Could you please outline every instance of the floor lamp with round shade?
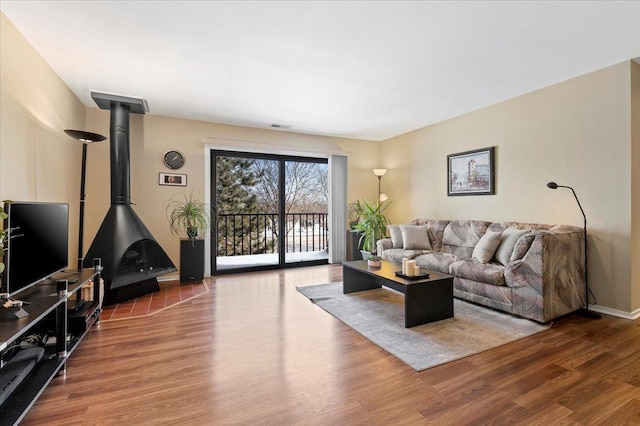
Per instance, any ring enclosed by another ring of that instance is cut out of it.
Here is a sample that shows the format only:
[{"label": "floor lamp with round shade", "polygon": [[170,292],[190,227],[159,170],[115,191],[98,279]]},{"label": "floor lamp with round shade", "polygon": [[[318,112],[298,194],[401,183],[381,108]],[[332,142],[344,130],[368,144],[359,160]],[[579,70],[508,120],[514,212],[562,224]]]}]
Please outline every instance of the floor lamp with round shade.
[{"label": "floor lamp with round shade", "polygon": [[63,130],[66,134],[82,143],[82,154],[81,177],[80,197],[79,218],[78,258],[77,262],[77,267],[78,271],[82,270],[83,260],[83,239],[84,217],[85,193],[86,166],[87,146],[89,143],[100,142],[108,139],[104,136],[96,133],[78,130]]},{"label": "floor lamp with round shade", "polygon": [[373,173],[377,176],[378,180],[378,203],[383,203],[381,202],[387,201],[388,197],[387,195],[381,192],[381,181],[382,177],[386,174],[387,170],[385,169],[373,169]]}]

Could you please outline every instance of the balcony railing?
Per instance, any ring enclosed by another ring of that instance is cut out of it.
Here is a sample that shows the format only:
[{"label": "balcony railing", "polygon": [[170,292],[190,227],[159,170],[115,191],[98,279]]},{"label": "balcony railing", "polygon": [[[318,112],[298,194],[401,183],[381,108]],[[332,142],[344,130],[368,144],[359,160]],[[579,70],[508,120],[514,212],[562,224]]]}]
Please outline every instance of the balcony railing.
[{"label": "balcony railing", "polygon": [[[266,254],[278,252],[278,239],[280,238],[278,214],[274,213],[254,213],[252,214],[218,214],[217,219],[217,228],[218,256],[233,256],[257,254]],[[286,238],[285,253],[320,251],[328,248],[328,213],[296,213],[294,214],[285,214],[285,223],[284,238]]]}]

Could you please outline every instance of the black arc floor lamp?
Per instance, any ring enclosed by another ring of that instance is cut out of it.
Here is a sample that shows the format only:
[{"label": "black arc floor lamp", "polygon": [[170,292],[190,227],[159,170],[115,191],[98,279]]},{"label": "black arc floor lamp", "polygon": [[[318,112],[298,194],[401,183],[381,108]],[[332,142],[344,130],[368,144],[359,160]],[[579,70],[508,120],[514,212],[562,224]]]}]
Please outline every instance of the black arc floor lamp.
[{"label": "black arc floor lamp", "polygon": [[563,188],[567,188],[571,190],[575,198],[578,205],[583,216],[584,222],[583,230],[584,234],[584,254],[585,276],[585,308],[579,311],[579,314],[583,316],[588,318],[597,319],[601,318],[601,314],[589,310],[589,303],[588,298],[589,290],[588,283],[588,279],[587,246],[588,248],[587,239],[587,221],[586,216],[577,196],[573,188],[569,186],[559,185],[555,182],[547,182],[547,187],[551,189]]},{"label": "black arc floor lamp", "polygon": [[63,130],[66,134],[79,141],[82,143],[82,152],[81,185],[80,190],[79,225],[78,252],[77,267],[78,271],[82,270],[83,260],[83,239],[84,217],[85,195],[86,166],[87,148],[88,143],[100,142],[107,139],[105,136],[90,132],[78,130]]}]

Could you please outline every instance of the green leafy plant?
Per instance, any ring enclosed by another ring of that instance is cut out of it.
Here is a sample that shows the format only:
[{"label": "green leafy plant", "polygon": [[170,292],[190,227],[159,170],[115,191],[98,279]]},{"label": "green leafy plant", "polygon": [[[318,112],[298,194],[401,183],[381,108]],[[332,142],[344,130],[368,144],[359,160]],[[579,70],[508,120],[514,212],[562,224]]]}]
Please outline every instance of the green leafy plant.
[{"label": "green leafy plant", "polygon": [[373,255],[368,258],[369,261],[376,262],[381,260],[383,259],[379,256],[377,255]]},{"label": "green leafy plant", "polygon": [[385,236],[389,222],[384,212],[390,203],[383,203],[377,202],[373,204],[369,204],[364,200],[362,200],[362,210],[360,214],[360,218],[354,229],[362,233],[359,242],[361,249],[373,253],[377,241]]},{"label": "green leafy plant", "polygon": [[205,204],[194,196],[192,191],[190,194],[182,193],[174,195],[169,202],[166,210],[166,214],[172,234],[180,236],[184,231],[189,239],[196,239],[200,232],[204,231],[208,228],[211,221]]}]

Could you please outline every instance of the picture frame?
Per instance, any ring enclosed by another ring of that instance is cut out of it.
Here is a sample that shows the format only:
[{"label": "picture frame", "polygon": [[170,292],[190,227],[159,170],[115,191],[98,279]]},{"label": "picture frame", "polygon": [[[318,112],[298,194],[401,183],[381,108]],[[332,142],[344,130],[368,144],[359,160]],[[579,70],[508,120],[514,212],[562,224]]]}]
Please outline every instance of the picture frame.
[{"label": "picture frame", "polygon": [[447,155],[447,195],[452,196],[475,195],[495,195],[495,147],[484,148]]},{"label": "picture frame", "polygon": [[164,173],[160,172],[159,175],[159,185],[174,186],[187,186],[187,174]]}]

